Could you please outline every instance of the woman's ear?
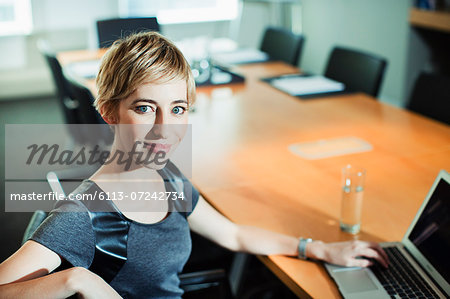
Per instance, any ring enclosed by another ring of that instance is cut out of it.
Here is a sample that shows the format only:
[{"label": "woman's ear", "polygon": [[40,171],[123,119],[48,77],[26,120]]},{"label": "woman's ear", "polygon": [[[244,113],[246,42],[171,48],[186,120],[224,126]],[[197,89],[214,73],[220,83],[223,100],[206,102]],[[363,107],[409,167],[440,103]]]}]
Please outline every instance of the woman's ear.
[{"label": "woman's ear", "polygon": [[112,125],[117,124],[117,122],[116,117],[111,116],[106,114],[104,108],[100,109],[100,114],[103,119],[107,124]]}]

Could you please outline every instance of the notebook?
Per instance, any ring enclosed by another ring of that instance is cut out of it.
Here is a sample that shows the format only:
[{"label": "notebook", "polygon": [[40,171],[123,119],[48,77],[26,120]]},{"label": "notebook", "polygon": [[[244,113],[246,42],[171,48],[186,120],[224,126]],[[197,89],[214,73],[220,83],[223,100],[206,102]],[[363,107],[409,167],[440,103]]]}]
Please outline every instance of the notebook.
[{"label": "notebook", "polygon": [[275,88],[288,94],[303,99],[307,99],[328,96],[340,95],[351,91],[346,88],[344,83],[336,81],[321,75],[303,74],[296,73],[292,74],[288,74],[275,77],[260,79],[263,81],[268,83]]},{"label": "notebook", "polygon": [[297,96],[331,92],[343,91],[345,88],[344,84],[319,75],[314,76],[296,76],[284,77],[277,79],[272,80],[271,84],[275,87],[293,96]]},{"label": "notebook", "polygon": [[376,264],[369,268],[348,268],[325,264],[325,268],[338,286],[340,291],[344,298],[448,298],[450,294],[450,175],[442,169],[401,242],[381,243],[389,257],[390,265],[387,270]]}]

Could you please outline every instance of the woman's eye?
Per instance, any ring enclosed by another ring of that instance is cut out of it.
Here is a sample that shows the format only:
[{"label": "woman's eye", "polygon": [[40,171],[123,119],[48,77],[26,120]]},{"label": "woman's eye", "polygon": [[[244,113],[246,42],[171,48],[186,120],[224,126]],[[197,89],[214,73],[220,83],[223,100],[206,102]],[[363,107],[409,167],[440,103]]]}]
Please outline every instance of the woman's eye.
[{"label": "woman's eye", "polygon": [[179,115],[183,114],[184,113],[186,109],[185,108],[180,106],[177,106],[173,108],[172,111],[174,114]]},{"label": "woman's eye", "polygon": [[136,107],[136,110],[141,113],[145,113],[150,112],[151,108],[151,107],[147,105],[144,105]]}]

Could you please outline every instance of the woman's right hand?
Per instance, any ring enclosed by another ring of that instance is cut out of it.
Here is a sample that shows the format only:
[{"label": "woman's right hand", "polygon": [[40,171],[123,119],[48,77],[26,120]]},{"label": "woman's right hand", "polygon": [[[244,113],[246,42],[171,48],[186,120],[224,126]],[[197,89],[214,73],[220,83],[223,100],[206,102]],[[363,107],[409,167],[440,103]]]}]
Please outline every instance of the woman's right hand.
[{"label": "woman's right hand", "polygon": [[81,298],[89,299],[106,298],[104,299],[115,298],[122,298],[109,284],[104,281],[101,277],[85,268],[79,267],[74,267],[69,269],[70,272],[66,283],[70,289],[76,293],[78,293]]},{"label": "woman's right hand", "polygon": [[385,252],[377,243],[356,240],[354,241],[332,243],[325,243],[320,241],[316,241],[308,244],[306,251],[308,257],[318,259],[332,264],[350,267],[367,267],[372,265],[374,260],[378,261],[383,267],[387,268],[389,263],[388,258]]}]

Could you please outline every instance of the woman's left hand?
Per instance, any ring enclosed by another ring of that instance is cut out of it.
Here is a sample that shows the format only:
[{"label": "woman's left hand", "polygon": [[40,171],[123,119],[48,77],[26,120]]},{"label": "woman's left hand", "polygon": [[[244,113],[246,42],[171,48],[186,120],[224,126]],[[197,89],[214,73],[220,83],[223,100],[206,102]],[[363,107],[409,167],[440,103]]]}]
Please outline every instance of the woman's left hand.
[{"label": "woman's left hand", "polygon": [[372,265],[374,260],[381,264],[383,266],[387,268],[389,263],[387,255],[378,243],[363,241],[352,241],[333,243],[324,243],[320,241],[314,241],[316,242],[309,243],[306,249],[306,255],[309,257],[322,260],[329,263],[349,267],[367,267]]}]

